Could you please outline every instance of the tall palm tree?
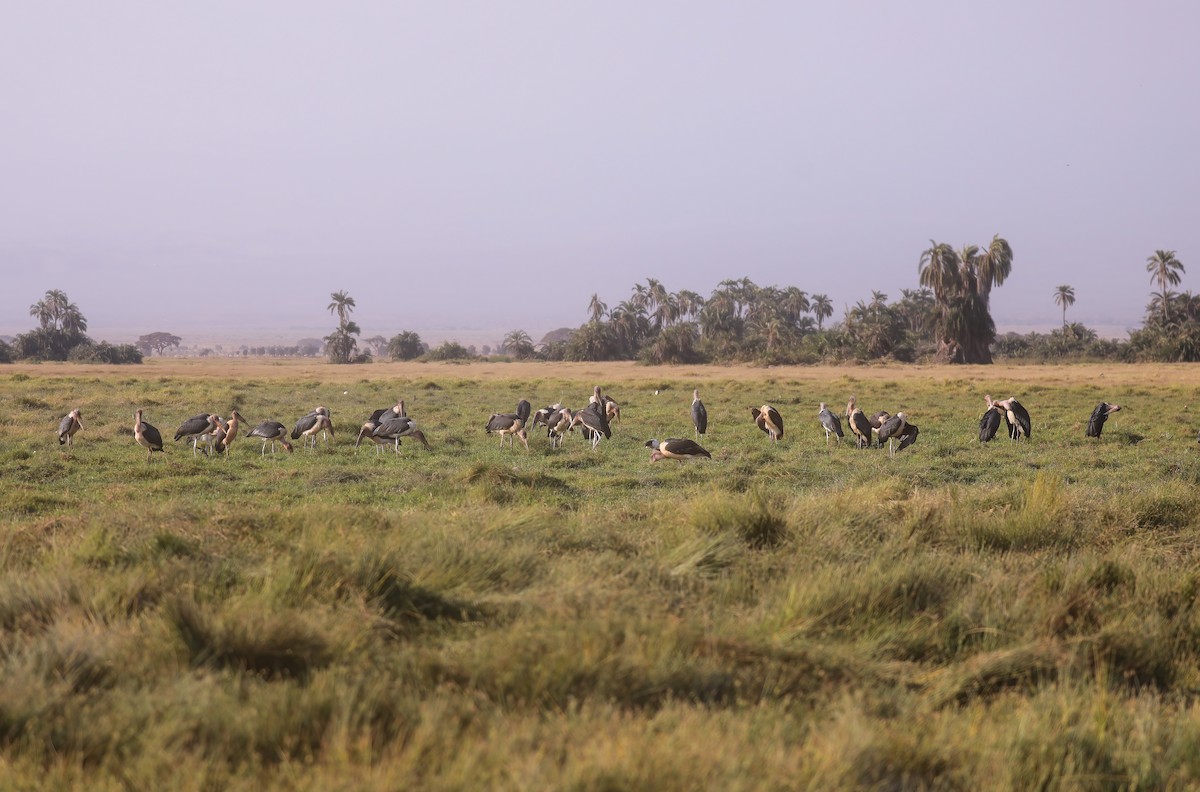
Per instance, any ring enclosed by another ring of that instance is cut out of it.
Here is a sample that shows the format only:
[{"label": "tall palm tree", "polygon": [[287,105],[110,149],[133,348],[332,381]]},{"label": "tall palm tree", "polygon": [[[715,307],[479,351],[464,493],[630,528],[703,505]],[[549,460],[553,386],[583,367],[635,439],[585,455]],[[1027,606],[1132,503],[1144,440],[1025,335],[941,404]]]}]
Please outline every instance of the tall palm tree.
[{"label": "tall palm tree", "polygon": [[1146,271],[1150,273],[1152,281],[1157,281],[1160,287],[1162,300],[1160,300],[1163,314],[1163,322],[1167,321],[1167,309],[1169,304],[1168,293],[1168,286],[1174,286],[1179,284],[1181,280],[1181,273],[1185,272],[1184,266],[1178,259],[1175,251],[1156,250],[1154,254],[1146,259]]},{"label": "tall palm tree", "polygon": [[49,329],[54,316],[53,311],[49,303],[46,299],[42,299],[30,306],[29,315],[38,319],[41,329]]},{"label": "tall palm tree", "polygon": [[597,292],[592,294],[588,307],[588,311],[592,322],[599,322],[604,316],[609,307],[599,299]]},{"label": "tall palm tree", "polygon": [[831,300],[826,294],[813,294],[810,301],[812,311],[817,320],[818,333],[823,329],[823,319],[830,318],[833,314],[833,308]]},{"label": "tall palm tree", "polygon": [[1059,285],[1054,292],[1054,300],[1057,305],[1061,306],[1063,314],[1063,328],[1065,333],[1067,327],[1066,316],[1067,307],[1075,304],[1075,294],[1073,288],[1069,285]]},{"label": "tall palm tree", "polygon": [[338,318],[340,328],[345,328],[347,324],[349,315],[356,306],[353,298],[348,295],[345,291],[339,291],[331,294],[332,301],[327,307],[331,314],[336,314]]}]

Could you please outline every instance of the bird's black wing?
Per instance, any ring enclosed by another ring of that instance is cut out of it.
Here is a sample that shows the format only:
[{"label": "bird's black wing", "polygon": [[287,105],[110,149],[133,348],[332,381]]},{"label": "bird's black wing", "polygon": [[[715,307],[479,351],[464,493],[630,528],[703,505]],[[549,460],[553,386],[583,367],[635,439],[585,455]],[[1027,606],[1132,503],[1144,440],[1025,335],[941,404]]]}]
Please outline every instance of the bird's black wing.
[{"label": "bird's black wing", "polygon": [[1086,432],[1086,436],[1091,437],[1100,437],[1108,415],[1107,411],[1108,405],[1102,401],[1095,409],[1091,415],[1088,424]]},{"label": "bird's black wing", "polygon": [[301,435],[313,427],[317,422],[317,416],[314,412],[300,418],[296,423],[291,434],[291,439],[296,440],[300,439]]},{"label": "bird's black wing", "polygon": [[659,448],[674,454],[688,456],[700,456],[711,458],[711,453],[692,440],[683,438],[669,438],[659,444]]},{"label": "bird's black wing", "polygon": [[1002,417],[999,411],[995,409],[988,409],[981,418],[979,424],[979,440],[986,443],[992,440],[995,436],[998,430]]},{"label": "bird's black wing", "polygon": [[901,434],[901,441],[896,451],[901,451],[915,442],[919,433],[918,427],[913,424],[907,424],[904,431]]},{"label": "bird's black wing", "polygon": [[706,409],[701,401],[697,400],[692,404],[691,411],[694,425],[698,433],[703,436],[706,432],[708,419]]}]

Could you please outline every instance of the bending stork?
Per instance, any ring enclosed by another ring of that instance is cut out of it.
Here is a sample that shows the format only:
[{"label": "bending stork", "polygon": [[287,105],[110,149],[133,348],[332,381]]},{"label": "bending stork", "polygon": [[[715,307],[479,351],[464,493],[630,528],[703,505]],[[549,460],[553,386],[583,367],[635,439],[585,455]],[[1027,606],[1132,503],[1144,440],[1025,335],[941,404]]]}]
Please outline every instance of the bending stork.
[{"label": "bending stork", "polygon": [[711,453],[691,439],[669,438],[661,442],[656,439],[650,439],[644,445],[652,449],[650,459],[652,463],[664,459],[676,459],[682,464],[685,459],[695,459],[706,458],[711,459]]},{"label": "bending stork", "polygon": [[1029,413],[1015,398],[1011,397],[994,403],[1005,411],[1006,419],[1009,425],[1010,439],[1018,442],[1023,438],[1027,440],[1031,438],[1031,422]]},{"label": "bending stork", "polygon": [[69,450],[71,448],[73,435],[79,430],[83,428],[81,420],[81,412],[77,407],[61,419],[59,426],[58,438],[60,445],[66,444]]},{"label": "bending stork", "polygon": [[1098,438],[1101,437],[1104,425],[1109,415],[1114,412],[1120,411],[1121,407],[1118,405],[1101,402],[1092,413],[1089,420],[1085,436]]},{"label": "bending stork", "polygon": [[385,416],[371,434],[372,439],[378,443],[392,441],[394,445],[394,450],[398,455],[398,448],[402,437],[412,437],[422,444],[426,450],[431,450],[430,446],[422,432],[418,429],[413,419],[406,416],[391,415]]},{"label": "bending stork", "polygon": [[878,437],[881,448],[884,442],[888,442],[889,454],[894,457],[896,451],[893,447],[893,442],[897,437],[901,438],[900,450],[915,442],[916,436],[916,426],[912,427],[911,440],[908,439],[910,425],[907,420],[907,414],[901,411],[882,423],[878,431]]},{"label": "bending stork", "polygon": [[707,428],[708,418],[706,410],[698,395],[698,389],[694,389],[693,394],[693,401],[691,405],[691,415],[696,434],[698,440],[704,436]]},{"label": "bending stork", "polygon": [[827,409],[827,403],[821,402],[818,414],[818,419],[825,432],[827,448],[831,435],[837,436],[839,444],[844,434],[839,418]]},{"label": "bending stork", "polygon": [[233,410],[227,423],[216,432],[214,447],[217,454],[224,453],[228,460],[228,450],[237,436],[238,430],[244,419],[237,410]]},{"label": "bending stork", "polygon": [[527,451],[529,450],[527,437],[522,420],[515,414],[493,414],[489,419],[485,427],[487,433],[497,433],[500,437],[500,448],[503,448],[504,438],[508,437],[510,441],[510,447],[515,447],[514,437],[520,439]]},{"label": "bending stork", "polygon": [[581,426],[584,436],[590,438],[594,451],[602,439],[611,438],[611,430],[602,401],[596,401],[575,413],[570,427]]},{"label": "bending stork", "polygon": [[[291,434],[291,440],[300,440],[303,435],[305,447],[316,447],[316,436],[319,432],[327,443],[329,438],[333,438],[333,429],[328,409],[322,406],[317,406],[314,410],[297,420]],[[401,401],[392,410],[403,410],[403,402]],[[327,431],[328,438],[324,437]]]},{"label": "bending stork", "polygon": [[563,407],[553,412],[547,419],[547,435],[550,439],[552,448],[559,448],[565,435],[571,428],[574,416],[570,409]]},{"label": "bending stork", "polygon": [[531,405],[529,401],[525,399],[520,399],[516,406],[516,414],[521,420],[523,424],[527,424],[531,413]]},{"label": "bending stork", "polygon": [[135,413],[134,436],[136,442],[148,451],[147,462],[151,458],[153,451],[163,452],[163,444],[160,432],[157,428],[143,421],[143,411],[140,407]]},{"label": "bending stork", "polygon": [[783,419],[777,410],[768,404],[764,404],[761,408],[750,408],[751,413],[758,428],[765,432],[774,445],[783,436],[784,430]]}]

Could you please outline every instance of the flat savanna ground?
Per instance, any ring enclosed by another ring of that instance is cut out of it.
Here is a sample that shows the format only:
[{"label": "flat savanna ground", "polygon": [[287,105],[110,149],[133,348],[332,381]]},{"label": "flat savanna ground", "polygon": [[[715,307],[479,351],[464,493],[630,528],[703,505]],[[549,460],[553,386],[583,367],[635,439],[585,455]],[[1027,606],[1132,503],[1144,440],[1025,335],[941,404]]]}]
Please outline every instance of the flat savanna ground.
[{"label": "flat savanna ground", "polygon": [[[41,364],[0,366],[0,787],[119,789],[960,789],[1193,788],[1200,783],[1200,495],[1200,368],[1187,366],[1073,366],[745,368],[523,363],[329,365],[300,361],[152,359],[140,367]],[[169,439],[181,421],[201,411],[292,423],[319,403],[331,408],[336,439],[311,451],[261,455],[258,441],[239,438],[227,459],[208,459]],[[622,404],[622,420],[596,451],[574,433],[559,450],[533,431],[529,450],[501,448],[482,428],[491,412],[512,412],[518,399],[582,407],[597,383]],[[840,414],[852,393],[866,412],[904,410],[920,428],[918,443],[900,454],[829,444],[815,419],[820,400]],[[404,442],[399,454],[352,447],[359,423],[401,397],[433,447]],[[984,394],[1018,397],[1034,417],[1032,443],[976,442]],[[688,410],[695,387],[708,408],[710,461],[649,463],[647,438],[693,437]],[[136,408],[165,435],[167,452],[150,457],[131,438]],[[749,407],[777,406],[787,431],[776,447],[752,424]],[[1100,400],[1122,404],[1099,441],[1083,437],[1088,415]],[[77,406],[86,425],[69,452],[55,437],[59,418]]]}]

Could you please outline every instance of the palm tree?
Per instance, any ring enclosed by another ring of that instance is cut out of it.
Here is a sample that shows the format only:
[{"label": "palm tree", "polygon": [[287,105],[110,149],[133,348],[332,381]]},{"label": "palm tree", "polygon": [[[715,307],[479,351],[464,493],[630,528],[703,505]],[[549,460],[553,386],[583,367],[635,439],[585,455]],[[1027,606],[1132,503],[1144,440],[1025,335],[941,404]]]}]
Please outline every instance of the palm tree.
[{"label": "palm tree", "polygon": [[1066,316],[1067,307],[1075,304],[1075,294],[1073,288],[1069,285],[1059,285],[1054,292],[1054,300],[1057,305],[1061,306],[1063,313],[1063,327],[1065,332],[1067,327]]},{"label": "palm tree", "polygon": [[327,306],[330,313],[337,315],[339,322],[339,327],[344,328],[347,323],[349,315],[356,306],[353,298],[348,295],[345,291],[339,291],[331,294],[332,302]]},{"label": "palm tree", "polygon": [[501,345],[502,351],[519,360],[523,360],[534,357],[536,353],[532,339],[526,331],[519,329],[507,332]]},{"label": "palm tree", "polygon": [[1178,285],[1181,280],[1181,273],[1185,272],[1184,265],[1177,259],[1175,251],[1156,250],[1154,254],[1146,259],[1146,271],[1150,273],[1152,281],[1157,281],[1160,287],[1162,298],[1160,302],[1163,314],[1163,321],[1167,322],[1168,294],[1168,286]]},{"label": "palm tree", "polygon": [[594,292],[588,306],[588,311],[593,322],[599,322],[604,316],[607,311],[608,307],[605,303],[601,301],[597,294]]},{"label": "palm tree", "polygon": [[38,319],[41,329],[49,329],[54,316],[52,308],[46,299],[42,299],[32,305],[29,310],[29,315]]},{"label": "palm tree", "polygon": [[831,300],[826,294],[813,294],[810,301],[811,305],[811,309],[817,320],[818,332],[823,329],[823,320],[833,315],[833,308]]},{"label": "palm tree", "polygon": [[931,247],[922,252],[919,262],[920,285],[932,290],[939,309],[939,355],[950,362],[991,363],[990,345],[995,337],[995,326],[990,315],[989,298],[992,287],[1003,283],[1011,272],[1012,251],[1007,241],[996,235],[984,253],[976,246],[965,246],[958,253],[945,243],[931,242]]}]

